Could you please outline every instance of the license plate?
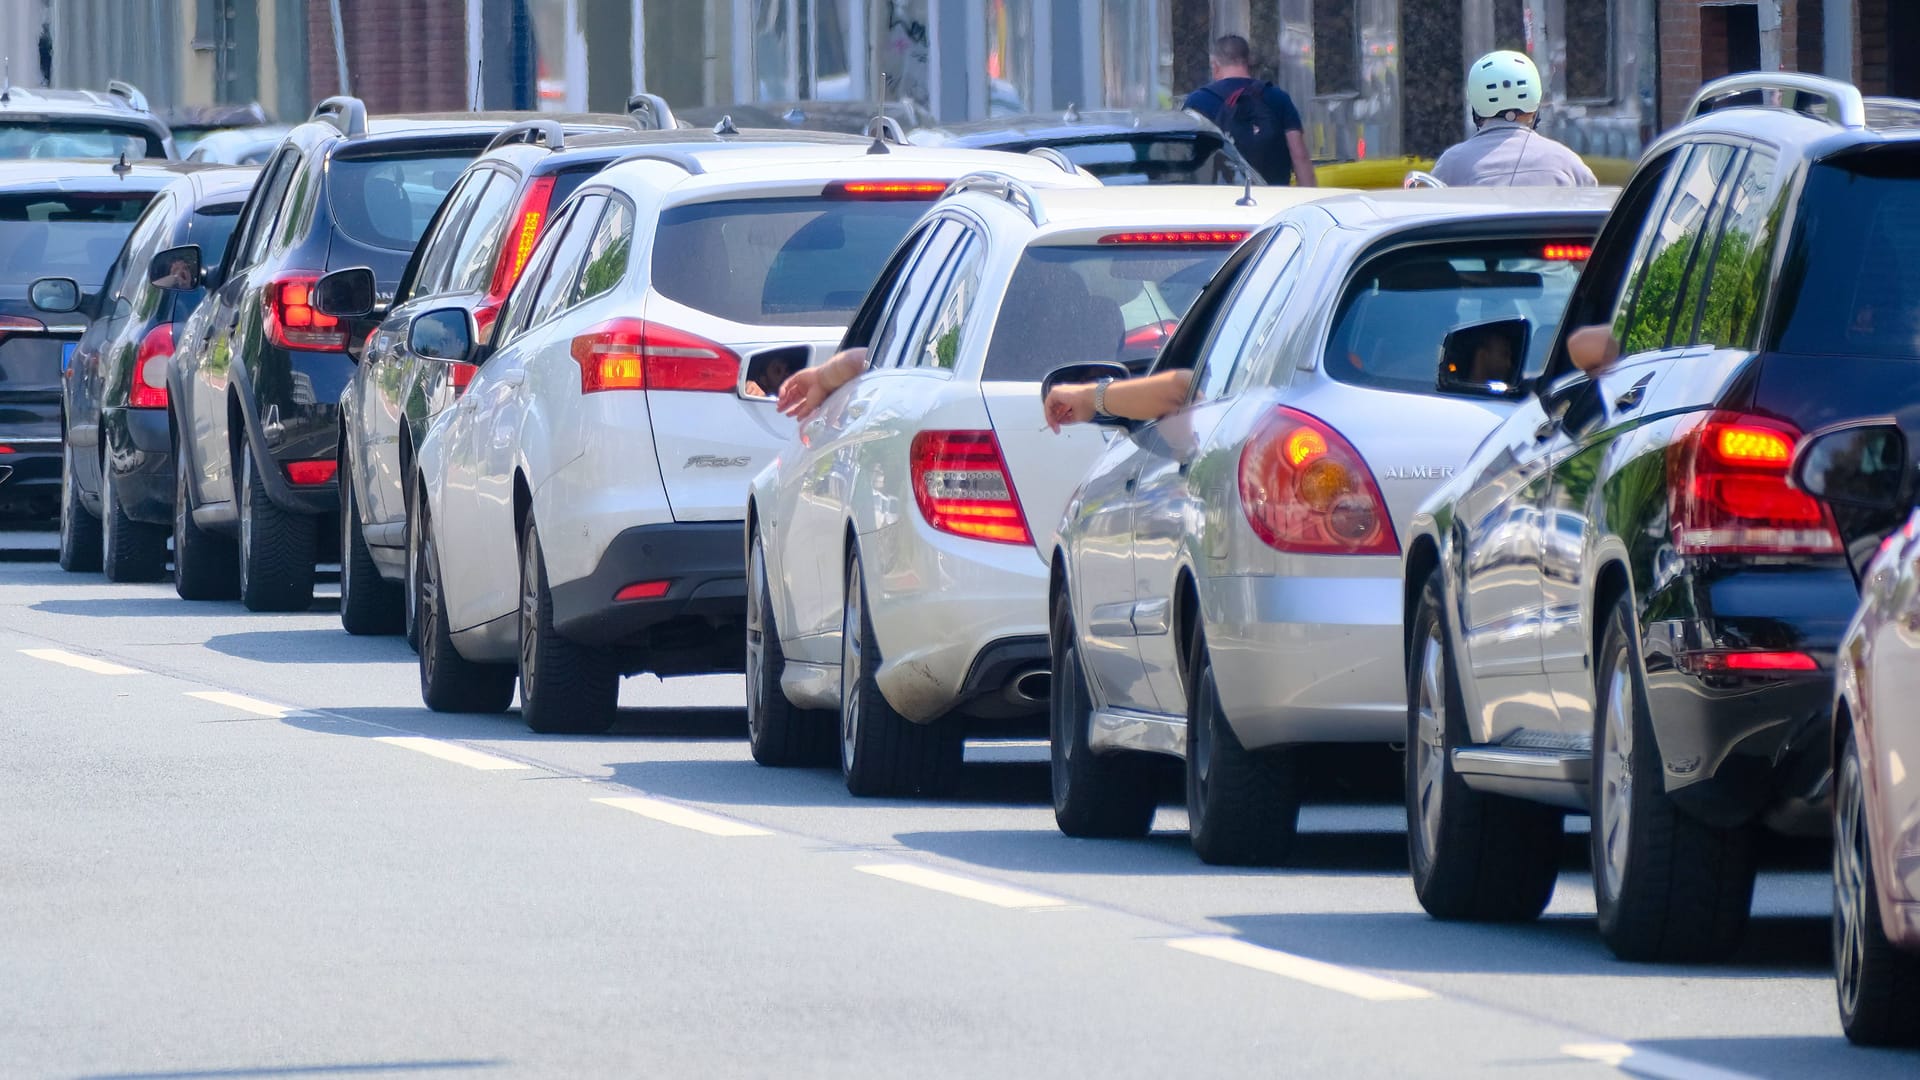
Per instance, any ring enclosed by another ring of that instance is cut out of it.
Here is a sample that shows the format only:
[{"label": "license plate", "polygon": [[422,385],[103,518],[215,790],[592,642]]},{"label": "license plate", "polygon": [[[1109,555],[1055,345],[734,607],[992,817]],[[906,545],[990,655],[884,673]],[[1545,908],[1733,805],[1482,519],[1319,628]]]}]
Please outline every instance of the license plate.
[{"label": "license plate", "polygon": [[71,360],[77,347],[77,342],[67,342],[63,344],[61,364],[61,371],[63,376],[69,371],[71,364]]}]

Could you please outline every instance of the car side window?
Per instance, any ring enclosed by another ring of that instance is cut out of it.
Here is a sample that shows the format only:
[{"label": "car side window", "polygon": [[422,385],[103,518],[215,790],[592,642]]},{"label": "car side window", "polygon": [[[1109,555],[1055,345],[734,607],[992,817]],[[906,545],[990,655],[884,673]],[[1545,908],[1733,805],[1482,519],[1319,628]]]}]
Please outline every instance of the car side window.
[{"label": "car side window", "polygon": [[625,197],[616,195],[607,200],[607,208],[594,229],[588,242],[582,271],[571,291],[567,306],[572,307],[611,291],[624,277],[631,252],[635,219],[633,207]]},{"label": "car side window", "polygon": [[254,265],[264,256],[283,201],[299,161],[298,152],[290,148],[281,153],[272,164],[257,190],[247,229],[246,244],[239,249],[239,257],[234,264],[237,269]]},{"label": "car side window", "polygon": [[986,244],[969,229],[963,235],[956,253],[949,261],[949,270],[937,294],[938,300],[931,306],[934,312],[916,346],[903,361],[919,367],[952,371],[957,364],[961,337],[981,285],[985,262]]},{"label": "car side window", "polygon": [[566,230],[554,248],[545,278],[533,298],[527,326],[539,325],[563,310],[583,262],[596,225],[608,201],[604,195],[594,194],[580,200],[566,225]]},{"label": "car side window", "polygon": [[1226,306],[1237,291],[1240,282],[1275,235],[1273,228],[1254,234],[1230,255],[1190,307],[1171,338],[1163,346],[1152,367],[1151,372],[1194,369],[1213,337],[1214,324],[1226,314]]},{"label": "car side window", "polygon": [[99,295],[118,301],[129,301],[137,291],[151,254],[157,251],[154,238],[163,231],[163,226],[171,221],[173,213],[173,198],[163,193],[149,204],[109,270]]},{"label": "car side window", "polygon": [[1285,300],[1287,290],[1277,288],[1300,249],[1301,241],[1296,229],[1282,227],[1274,235],[1259,258],[1245,274],[1223,312],[1217,317],[1192,382],[1191,401],[1217,400],[1227,394],[1229,383],[1253,354],[1257,328],[1265,322],[1268,330]]},{"label": "car side window", "polygon": [[1722,144],[1697,145],[1677,172],[1672,192],[1644,250],[1637,271],[1630,271],[1629,286],[1622,291],[1614,322],[1614,336],[1620,343],[1623,357],[1668,347],[1679,314],[1701,235],[1706,232],[1723,180],[1736,154],[1735,148]]},{"label": "car side window", "polygon": [[500,173],[491,169],[475,169],[462,178],[449,195],[430,232],[421,242],[416,272],[404,293],[396,299],[396,304],[421,296],[445,291],[446,274],[464,235],[468,233],[474,205],[489,185],[500,179]]},{"label": "car side window", "polygon": [[936,223],[922,246],[892,299],[870,349],[868,366],[875,368],[899,366],[902,342],[911,339],[914,326],[919,320],[934,282],[964,231],[960,225],[950,219],[943,219]]},{"label": "car side window", "polygon": [[506,175],[500,174],[486,187],[470,210],[468,225],[449,264],[449,273],[444,287],[446,291],[475,292],[487,290],[491,286],[501,248],[511,227],[510,219],[514,216],[513,207],[519,196],[518,184]]},{"label": "car side window", "polygon": [[1767,291],[1767,274],[1786,201],[1777,185],[1778,163],[1776,156],[1763,150],[1750,151],[1738,180],[1729,185],[1723,224],[1710,259],[1699,276],[1706,281],[1695,342],[1724,348],[1751,349],[1757,346],[1760,315]]},{"label": "car side window", "polygon": [[913,230],[898,245],[851,321],[840,347],[844,349],[869,345],[877,335],[890,308],[891,302],[898,293],[915,256],[933,231],[934,224],[924,224]]},{"label": "car side window", "polygon": [[560,235],[573,220],[572,205],[563,208],[549,224],[548,228],[537,243],[524,272],[505,300],[496,327],[496,344],[505,345],[527,328],[537,292],[543,284]]}]

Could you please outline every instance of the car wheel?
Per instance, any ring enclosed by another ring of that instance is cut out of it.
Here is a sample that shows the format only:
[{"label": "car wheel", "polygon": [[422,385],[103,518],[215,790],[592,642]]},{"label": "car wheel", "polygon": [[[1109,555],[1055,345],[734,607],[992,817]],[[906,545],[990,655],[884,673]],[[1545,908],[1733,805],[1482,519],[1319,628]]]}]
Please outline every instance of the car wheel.
[{"label": "car wheel", "polygon": [[1188,732],[1185,773],[1190,835],[1193,848],[1202,861],[1214,865],[1274,866],[1285,860],[1296,834],[1300,795],[1295,753],[1284,750],[1248,751],[1238,739],[1222,709],[1204,631],[1196,622],[1189,651],[1188,690]]},{"label": "car wheel", "polygon": [[606,651],[580,644],[561,635],[553,626],[552,602],[537,528],[530,514],[522,532],[521,600],[519,620],[519,676],[522,716],[530,730],[545,734],[590,734],[607,731],[616,719],[620,673],[614,657]]},{"label": "car wheel", "polygon": [[417,604],[419,559],[417,555],[418,543],[416,539],[417,527],[411,486],[403,491],[409,511],[404,530],[406,556],[405,571],[402,588],[404,637],[409,647],[417,653],[420,647],[418,608]]},{"label": "car wheel", "polygon": [[1049,726],[1051,789],[1056,824],[1065,835],[1079,837],[1138,837],[1148,834],[1156,811],[1157,793],[1152,763],[1141,755],[1124,751],[1096,754],[1090,746],[1093,701],[1078,649],[1069,595],[1064,588],[1055,599],[1050,631],[1051,689],[1049,699]]},{"label": "car wheel", "polygon": [[238,481],[240,538],[237,552],[241,602],[251,612],[291,612],[307,610],[312,605],[317,542],[317,522],[312,516],[290,512],[272,501],[250,449],[242,449]]},{"label": "car wheel", "polygon": [[1596,670],[1599,681],[1592,744],[1590,845],[1599,932],[1607,945],[1621,959],[1643,961],[1701,961],[1725,958],[1739,945],[1749,917],[1756,870],[1753,838],[1749,830],[1713,828],[1681,812],[1663,791],[1663,766],[1652,731],[1631,602],[1622,597],[1610,614]]},{"label": "car wheel", "polygon": [[131,519],[126,515],[120,495],[120,480],[111,463],[102,463],[102,498],[103,504],[101,566],[107,580],[115,582],[148,582],[160,580],[166,575],[168,529],[163,526]]},{"label": "car wheel", "polygon": [[1463,702],[1442,618],[1441,580],[1437,571],[1428,579],[1414,617],[1407,675],[1408,731],[1406,762],[1406,804],[1410,867],[1417,897],[1428,914],[1444,920],[1521,921],[1538,917],[1552,897],[1558,874],[1565,815],[1555,808],[1472,790],[1451,766],[1452,751],[1468,743]]},{"label": "car wheel", "polygon": [[185,600],[229,600],[237,598],[239,591],[236,546],[231,538],[202,529],[193,521],[191,485],[189,481],[190,464],[182,454],[182,445],[176,439],[174,446],[175,487],[173,517],[173,546],[174,582],[177,594]]},{"label": "car wheel", "polygon": [[72,446],[63,443],[59,511],[59,532],[58,565],[64,570],[72,572],[94,572],[101,570],[102,527],[98,518],[88,512],[80,500],[74,468]]},{"label": "car wheel", "polygon": [[881,658],[867,610],[862,568],[857,553],[849,559],[843,609],[841,683],[840,754],[843,774],[849,791],[858,796],[905,794],[945,795],[957,787],[964,751],[964,731],[956,717],[946,716],[927,724],[916,724],[903,717],[886,701],[873,677]]},{"label": "car wheel", "polygon": [[746,620],[746,657],[747,715],[751,755],[759,765],[774,766],[824,763],[833,760],[833,717],[820,711],[799,709],[789,701],[780,685],[785,659],[777,629],[761,537],[756,533],[751,541]]},{"label": "car wheel", "polygon": [[1834,916],[1832,926],[1837,998],[1843,1030],[1850,1041],[1865,1046],[1920,1046],[1920,957],[1899,951],[1886,937],[1871,849],[1861,754],[1855,737],[1849,736],[1836,785],[1834,831]]},{"label": "car wheel", "polygon": [[404,626],[404,593],[384,578],[368,550],[349,472],[350,459],[343,454],[342,467],[338,472],[341,496],[340,583],[340,612],[343,628],[352,635],[387,635],[401,632]]},{"label": "car wheel", "polygon": [[422,699],[435,712],[502,713],[512,704],[516,672],[512,664],[476,663],[461,656],[452,642],[450,626],[446,618],[439,563],[431,527],[423,505],[416,504],[410,520],[416,523],[411,559],[420,568],[414,579],[421,645],[417,656]]}]

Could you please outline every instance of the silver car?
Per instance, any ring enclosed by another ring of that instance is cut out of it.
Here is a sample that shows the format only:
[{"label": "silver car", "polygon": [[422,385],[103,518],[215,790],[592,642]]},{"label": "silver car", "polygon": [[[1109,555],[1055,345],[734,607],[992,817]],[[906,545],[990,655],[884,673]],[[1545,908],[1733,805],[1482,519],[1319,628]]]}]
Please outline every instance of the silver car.
[{"label": "silver car", "polygon": [[1264,865],[1285,859],[1299,804],[1293,745],[1333,742],[1397,742],[1405,736],[1399,536],[1422,501],[1511,409],[1524,377],[1540,368],[1577,275],[1615,194],[1610,190],[1532,190],[1518,207],[1511,191],[1451,189],[1352,195],[1286,209],[1228,260],[1159,357],[1155,370],[1193,370],[1189,404],[1156,422],[1114,427],[1110,444],[1069,503],[1052,554],[1052,789],[1057,822],[1071,836],[1143,835],[1156,809],[1151,754],[1184,758],[1191,841],[1205,862]]}]

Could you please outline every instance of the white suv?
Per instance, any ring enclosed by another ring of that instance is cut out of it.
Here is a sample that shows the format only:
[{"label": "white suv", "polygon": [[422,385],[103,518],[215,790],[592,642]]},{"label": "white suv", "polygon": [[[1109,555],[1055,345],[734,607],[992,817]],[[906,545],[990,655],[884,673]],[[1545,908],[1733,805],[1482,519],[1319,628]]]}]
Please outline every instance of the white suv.
[{"label": "white suv", "polygon": [[940,792],[955,781],[968,723],[1044,716],[1048,693],[1047,562],[1053,528],[1081,475],[1103,450],[1103,432],[1090,426],[1051,434],[1041,410],[1040,380],[1062,363],[1121,363],[1141,371],[1236,243],[1279,209],[1317,194],[1262,188],[1255,206],[1233,187],[1037,191],[1009,177],[979,176],[959,183],[902,244],[849,329],[842,347],[869,346],[869,371],[829,397],[752,487],[749,506],[748,717],[754,756],[765,765],[827,757],[838,712],[839,756],[848,786],[856,794]]},{"label": "white suv", "polygon": [[748,481],[793,434],[768,397],[786,375],[830,352],[896,243],[954,178],[985,167],[1013,171],[1040,183],[1096,184],[1050,158],[808,139],[800,132],[778,144],[743,140],[711,147],[639,150],[582,186],[552,220],[484,345],[464,308],[424,313],[410,327],[410,346],[418,355],[481,364],[468,392],[436,420],[418,449],[408,557],[418,611],[422,696],[436,710],[500,711],[511,703],[517,666],[523,718],[536,731],[604,731],[615,715],[619,678],[628,673],[689,674],[741,670],[745,582],[740,520]]}]

